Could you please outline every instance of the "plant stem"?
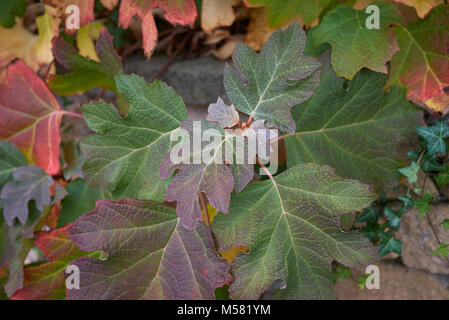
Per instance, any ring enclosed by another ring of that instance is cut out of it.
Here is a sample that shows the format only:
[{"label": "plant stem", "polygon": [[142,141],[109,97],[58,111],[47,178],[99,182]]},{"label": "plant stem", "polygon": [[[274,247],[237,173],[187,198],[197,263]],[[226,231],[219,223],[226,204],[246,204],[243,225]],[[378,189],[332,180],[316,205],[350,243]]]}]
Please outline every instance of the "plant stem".
[{"label": "plant stem", "polygon": [[288,137],[289,136],[295,135],[295,133],[290,133],[280,136],[277,137],[270,140],[270,143],[279,141]]},{"label": "plant stem", "polygon": [[63,110],[61,110],[60,113],[62,113],[64,115],[76,117],[81,119],[85,119],[84,118],[82,114],[79,114],[74,112]]}]

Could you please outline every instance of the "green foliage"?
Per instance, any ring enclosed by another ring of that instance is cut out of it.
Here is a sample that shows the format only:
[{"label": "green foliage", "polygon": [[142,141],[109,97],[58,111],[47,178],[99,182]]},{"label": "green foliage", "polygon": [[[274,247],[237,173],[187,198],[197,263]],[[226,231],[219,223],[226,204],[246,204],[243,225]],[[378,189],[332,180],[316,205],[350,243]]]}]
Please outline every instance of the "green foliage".
[{"label": "green foliage", "polygon": [[392,252],[400,255],[402,251],[402,244],[399,240],[395,239],[393,239],[393,235],[392,231],[381,232],[381,240],[378,249],[379,254],[381,258],[388,254]]},{"label": "green foliage", "polygon": [[443,168],[441,173],[440,173],[434,178],[437,183],[437,185],[441,187],[447,185],[445,184],[449,183],[449,166],[448,164],[444,164]]},{"label": "green foliage", "polygon": [[338,6],[327,14],[323,20],[313,32],[313,45],[317,46],[325,42],[331,43],[332,48],[331,62],[333,68],[338,76],[351,79],[363,68],[368,68],[374,71],[385,73],[387,72],[386,62],[390,60],[396,50],[397,50],[395,40],[391,36],[390,24],[399,22],[399,18],[393,7],[390,3],[380,2],[375,2],[374,5],[378,6],[380,14],[380,24],[379,29],[369,29],[365,26],[365,22],[371,14],[366,13],[365,10],[355,10],[348,6],[344,5]]},{"label": "green foliage", "polygon": [[441,254],[443,258],[447,258],[447,257],[449,254],[449,244],[443,243],[441,243],[439,248],[431,253],[434,255],[438,255]]},{"label": "green foliage", "polygon": [[434,199],[434,198],[431,193],[427,190],[426,190],[421,198],[414,200],[414,203],[415,207],[419,209],[419,217],[422,217],[425,213],[430,211],[430,204]]},{"label": "green foliage", "polygon": [[446,121],[441,120],[435,125],[430,127],[426,126],[418,127],[416,130],[419,135],[425,140],[427,144],[428,152],[431,155],[438,153],[445,154],[446,152],[446,143],[444,139],[449,137],[449,126]]},{"label": "green foliage", "polygon": [[[411,139],[414,135],[414,127],[420,123],[418,110],[405,100],[405,90],[398,87],[393,88],[388,94],[382,90],[386,80],[386,76],[367,70],[363,70],[350,82],[338,77],[329,65],[327,57],[323,56],[323,69],[320,80],[320,85],[314,95],[308,100],[293,109],[293,117],[296,122],[296,132],[294,136],[286,138],[288,166],[294,166],[295,164],[312,162],[330,165],[336,169],[337,174],[348,176],[377,186],[394,183],[400,176],[397,170],[403,165],[398,157],[397,148],[401,141]],[[322,111],[323,105],[326,105],[326,112]]]},{"label": "green foliage", "polygon": [[[231,267],[231,272],[241,281],[230,284],[230,296],[234,299],[257,299],[274,280],[281,279],[288,284],[286,288],[275,293],[277,298],[329,298],[333,297],[331,268],[329,262],[334,259],[346,265],[352,266],[364,263],[370,263],[376,261],[376,255],[372,248],[362,235],[353,232],[343,233],[335,223],[335,218],[348,211],[364,209],[376,196],[369,192],[366,186],[354,181],[335,176],[330,168],[314,164],[305,164],[293,167],[272,179],[251,184],[240,193],[231,197],[231,205],[227,216],[220,215],[214,219],[213,229],[218,241],[219,251],[225,251],[236,246],[244,244],[250,248],[250,255],[239,255]],[[314,250],[303,248],[305,243]],[[268,270],[278,270],[273,273]]]},{"label": "green foliage", "polygon": [[2,0],[0,4],[0,25],[6,28],[12,28],[15,23],[15,17],[22,17],[25,15],[27,7],[27,0]]},{"label": "green foliage", "polygon": [[420,169],[419,165],[414,161],[408,167],[402,168],[398,170],[402,175],[406,176],[409,182],[410,183],[414,183],[418,181],[418,179],[417,175]]}]

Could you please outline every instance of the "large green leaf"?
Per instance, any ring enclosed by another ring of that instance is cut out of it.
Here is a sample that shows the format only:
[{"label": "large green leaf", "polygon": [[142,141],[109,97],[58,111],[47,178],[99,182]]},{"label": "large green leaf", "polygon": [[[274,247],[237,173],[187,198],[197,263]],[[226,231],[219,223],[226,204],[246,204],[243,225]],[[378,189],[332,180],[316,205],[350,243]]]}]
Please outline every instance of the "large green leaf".
[{"label": "large green leaf", "polygon": [[331,60],[332,66],[338,76],[352,79],[358,71],[365,67],[378,72],[387,73],[387,68],[386,64],[398,49],[390,27],[391,24],[400,20],[391,4],[382,2],[374,2],[379,9],[380,14],[379,19],[379,29],[368,29],[364,23],[370,15],[363,10],[355,10],[348,6],[344,5],[340,5],[330,12],[319,25],[312,34],[314,47],[325,42],[332,44],[332,53]]},{"label": "large green leaf", "polygon": [[230,287],[231,299],[257,299],[275,280],[282,279],[286,285],[285,289],[279,290],[275,293],[276,298],[303,299],[334,298],[331,263],[334,259],[348,266],[372,263],[376,262],[376,251],[361,234],[342,231],[338,224],[338,217],[347,212],[358,211],[369,205],[377,197],[370,192],[367,186],[355,181],[334,176],[331,167],[314,164],[297,165],[271,180],[252,183],[239,194],[232,197],[228,216],[220,215],[214,219],[213,228],[221,252],[236,246],[247,245],[251,252],[247,255],[239,255],[230,267],[235,280]]},{"label": "large green leaf", "polygon": [[397,150],[400,143],[415,138],[415,127],[420,124],[420,112],[406,100],[405,88],[393,87],[389,93],[383,92],[382,88],[386,80],[386,76],[364,69],[348,85],[346,80],[337,77],[326,62],[324,67],[316,94],[309,100],[293,109],[293,115],[296,122],[297,131],[293,136],[286,139],[288,154],[288,167],[300,163],[313,162],[323,164],[328,164],[336,169],[337,174],[358,179],[366,183],[377,185],[390,184],[396,181],[400,176],[398,170],[402,165]]},{"label": "large green leaf", "polygon": [[98,202],[94,211],[78,219],[69,230],[69,237],[81,250],[88,251],[101,250],[108,254],[107,259],[103,260],[86,257],[70,262],[80,269],[80,289],[67,290],[67,299],[214,299],[214,290],[226,284],[231,280],[226,262],[219,257],[215,250],[210,232],[204,224],[200,224],[193,232],[187,230],[180,224],[175,210],[170,207],[150,201],[127,199],[117,202],[102,200]]},{"label": "large green leaf", "polygon": [[298,24],[294,23],[285,30],[278,30],[265,44],[259,54],[245,44],[238,43],[234,52],[232,65],[227,65],[224,75],[224,82],[228,96],[237,110],[246,113],[256,120],[265,120],[266,127],[276,127],[283,131],[294,132],[295,124],[290,113],[291,107],[306,100],[312,95],[319,83],[319,63],[315,58],[303,56],[306,38],[305,33]]},{"label": "large green leaf", "polygon": [[113,192],[114,198],[132,197],[144,199],[163,200],[168,182],[160,180],[159,175],[162,158],[168,153],[172,146],[170,136],[187,117],[185,106],[180,96],[171,88],[159,81],[148,84],[142,78],[135,75],[127,76],[121,75],[116,78],[118,90],[130,105],[129,114],[124,118],[120,117],[114,106],[101,101],[91,103],[83,107],[83,112],[87,125],[98,134],[89,137],[82,142],[81,147],[87,155],[87,160],[83,167],[88,184],[95,187]]}]

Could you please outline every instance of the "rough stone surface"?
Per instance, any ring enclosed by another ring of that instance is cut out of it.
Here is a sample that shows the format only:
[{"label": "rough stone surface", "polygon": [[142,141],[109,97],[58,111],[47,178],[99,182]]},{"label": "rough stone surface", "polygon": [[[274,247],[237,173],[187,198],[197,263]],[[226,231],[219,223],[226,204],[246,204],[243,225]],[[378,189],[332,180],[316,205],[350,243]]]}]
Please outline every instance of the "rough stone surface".
[{"label": "rough stone surface", "polygon": [[[187,106],[191,108],[199,107],[206,108],[212,103],[216,102],[219,96],[225,99],[225,91],[223,81],[223,75],[225,63],[217,60],[211,57],[202,57],[202,58],[187,60],[182,60],[174,62],[162,76],[160,80],[165,82],[174,88],[183,98]],[[168,58],[161,56],[153,56],[149,62],[142,56],[135,55],[126,59],[124,65],[125,73],[134,73],[142,76],[148,81],[153,81],[155,77],[167,62]]]},{"label": "rough stone surface", "polygon": [[389,261],[383,261],[380,267],[380,288],[377,290],[360,289],[357,284],[357,279],[364,273],[364,269],[351,269],[352,273],[352,277],[345,279],[338,279],[334,287],[337,295],[337,299],[344,300],[404,300],[408,299],[413,300],[424,300],[428,299],[445,300],[449,299],[449,276],[445,275],[434,275],[418,270],[407,268],[401,264],[391,260]]},{"label": "rough stone surface", "polygon": [[[439,245],[426,217],[419,218],[417,208],[407,212],[401,220],[401,228],[395,233],[395,237],[403,242],[402,253],[402,259],[405,265],[409,267],[424,270],[433,273],[449,274],[449,259],[445,259],[440,255],[432,255],[431,252],[439,248]],[[445,231],[441,223],[444,219],[449,218],[449,204],[436,204],[431,206],[431,210],[428,214],[431,222],[441,242],[449,243],[449,231]]]}]

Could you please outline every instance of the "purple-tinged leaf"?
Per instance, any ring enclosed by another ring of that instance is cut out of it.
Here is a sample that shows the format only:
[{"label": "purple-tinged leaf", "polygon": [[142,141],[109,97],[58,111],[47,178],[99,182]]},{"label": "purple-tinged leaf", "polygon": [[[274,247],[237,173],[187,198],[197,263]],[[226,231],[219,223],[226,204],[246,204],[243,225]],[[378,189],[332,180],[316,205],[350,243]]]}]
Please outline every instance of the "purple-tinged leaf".
[{"label": "purple-tinged leaf", "polygon": [[207,227],[201,223],[194,232],[187,231],[180,223],[175,211],[170,207],[151,201],[127,199],[119,202],[104,200],[98,201],[96,208],[91,212],[79,218],[69,230],[68,236],[81,250],[88,251],[102,250],[108,254],[106,261],[87,257],[70,262],[80,269],[80,289],[67,290],[67,299],[214,299],[214,290],[230,282],[231,277],[227,270],[227,263],[218,256],[213,245],[213,240]]},{"label": "purple-tinged leaf", "polygon": [[224,101],[219,97],[217,103],[210,105],[208,109],[208,113],[207,121],[214,121],[218,123],[222,128],[229,128],[233,127],[239,123],[239,115],[232,104],[231,106],[226,105]]},{"label": "purple-tinged leaf", "polygon": [[51,204],[51,198],[49,188],[53,183],[53,179],[44,171],[38,167],[33,165],[23,167],[19,167],[14,170],[13,176],[14,180],[6,183],[2,189],[1,194],[1,198],[5,200],[3,208],[5,221],[9,226],[12,226],[15,218],[18,218],[21,223],[24,225],[28,218],[28,202],[34,200],[37,209],[42,212],[45,206]]}]

